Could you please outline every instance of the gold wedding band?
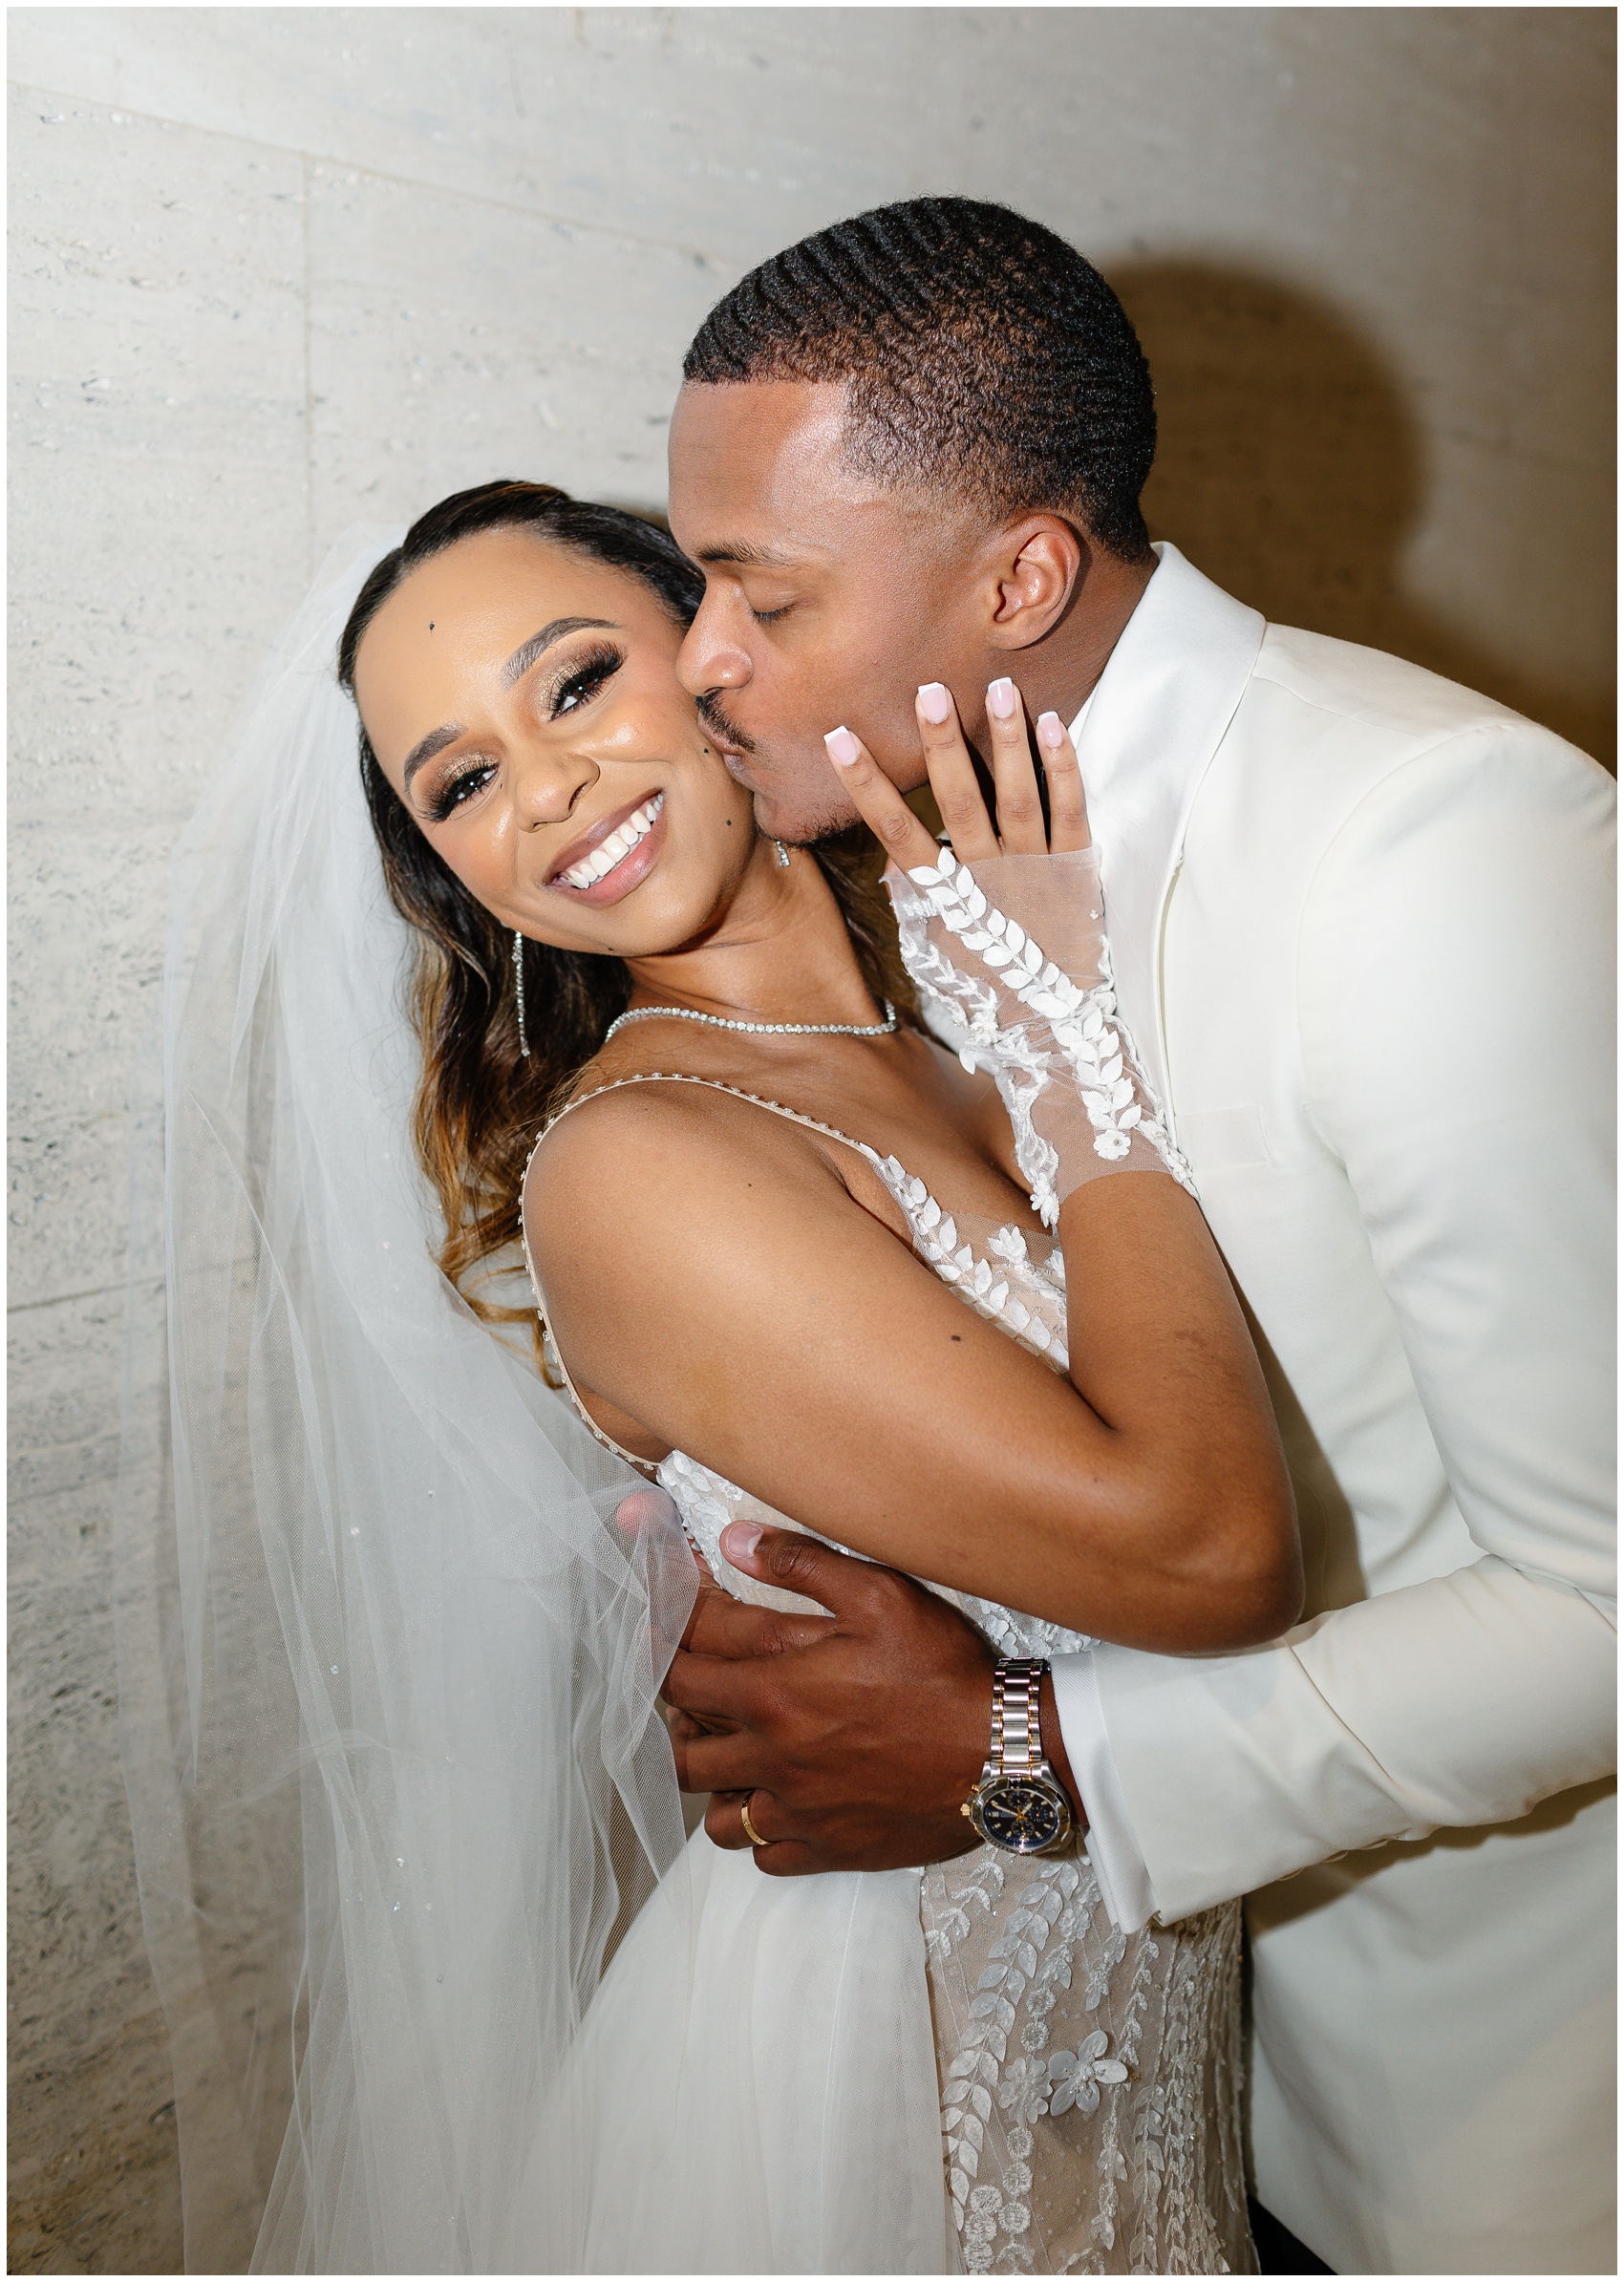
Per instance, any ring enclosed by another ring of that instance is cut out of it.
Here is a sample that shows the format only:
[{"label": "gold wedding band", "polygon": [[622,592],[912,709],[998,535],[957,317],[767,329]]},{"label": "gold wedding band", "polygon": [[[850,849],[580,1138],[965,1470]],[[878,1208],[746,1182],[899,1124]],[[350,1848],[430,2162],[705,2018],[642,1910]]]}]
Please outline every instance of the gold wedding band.
[{"label": "gold wedding band", "polygon": [[749,1800],[753,1794],[746,1794],[740,1802],[740,1809],[742,1825],[753,1848],[762,1847],[770,1844],[757,1829],[750,1813]]}]

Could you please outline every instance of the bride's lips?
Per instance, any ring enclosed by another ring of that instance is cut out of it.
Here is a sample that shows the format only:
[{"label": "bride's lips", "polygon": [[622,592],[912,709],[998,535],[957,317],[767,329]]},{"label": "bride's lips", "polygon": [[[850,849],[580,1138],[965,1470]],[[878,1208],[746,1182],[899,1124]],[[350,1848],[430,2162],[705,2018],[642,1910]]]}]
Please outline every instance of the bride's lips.
[{"label": "bride's lips", "polygon": [[[663,847],[667,800],[663,788],[642,794],[602,818],[564,848],[550,863],[544,885],[575,900],[600,906],[615,903],[647,877]],[[584,886],[564,876],[593,856],[612,836],[652,809],[655,812],[633,844],[609,870]]]}]

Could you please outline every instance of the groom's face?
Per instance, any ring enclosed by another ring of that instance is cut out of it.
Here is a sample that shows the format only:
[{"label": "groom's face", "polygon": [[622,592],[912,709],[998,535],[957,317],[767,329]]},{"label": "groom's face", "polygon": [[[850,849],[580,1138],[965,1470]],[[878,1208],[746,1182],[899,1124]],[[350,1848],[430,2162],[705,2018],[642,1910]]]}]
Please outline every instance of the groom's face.
[{"label": "groom's face", "polygon": [[759,825],[768,835],[804,842],[855,819],[823,746],[824,733],[844,724],[861,735],[882,768],[905,790],[926,780],[912,701],[922,681],[956,681],[956,664],[972,639],[974,524],[939,497],[885,487],[848,465],[843,453],[845,386],[791,382],[685,386],[678,399],[671,433],[671,524],[677,541],[706,573],[705,598],[681,650],[677,669],[733,775],[754,794]]}]

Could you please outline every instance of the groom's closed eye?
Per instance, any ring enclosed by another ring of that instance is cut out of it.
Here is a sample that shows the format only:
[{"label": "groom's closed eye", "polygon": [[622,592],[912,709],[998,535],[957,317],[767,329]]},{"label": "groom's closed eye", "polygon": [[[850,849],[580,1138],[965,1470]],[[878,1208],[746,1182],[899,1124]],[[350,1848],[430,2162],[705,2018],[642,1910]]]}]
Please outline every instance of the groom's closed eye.
[{"label": "groom's closed eye", "polygon": [[737,581],[737,590],[753,619],[759,623],[767,623],[783,615],[800,597],[789,586],[787,578],[747,574]]},{"label": "groom's closed eye", "polygon": [[797,597],[770,594],[759,599],[752,594],[748,573],[767,574],[755,580],[758,591],[762,585],[771,586],[773,573],[795,574],[798,567],[793,559],[776,550],[741,540],[729,540],[699,550],[694,559],[702,565],[724,567],[744,574],[737,578],[738,590],[755,622],[765,624],[782,616]]}]

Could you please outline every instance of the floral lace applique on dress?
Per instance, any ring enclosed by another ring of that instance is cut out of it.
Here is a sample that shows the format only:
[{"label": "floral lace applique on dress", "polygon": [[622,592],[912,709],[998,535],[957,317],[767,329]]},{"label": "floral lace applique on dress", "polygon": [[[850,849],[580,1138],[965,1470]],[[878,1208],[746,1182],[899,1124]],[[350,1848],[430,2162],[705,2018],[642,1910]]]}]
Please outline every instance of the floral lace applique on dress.
[{"label": "floral lace applique on dress", "polygon": [[921,1899],[938,2050],[949,2190],[967,2271],[1015,2273],[1218,2273],[1256,2271],[1247,2215],[1240,2131],[1240,1909],[1234,1903],[1169,1927],[1125,1935],[1111,1923],[1087,1859],[1026,1863],[986,1848],[924,1871]]}]

